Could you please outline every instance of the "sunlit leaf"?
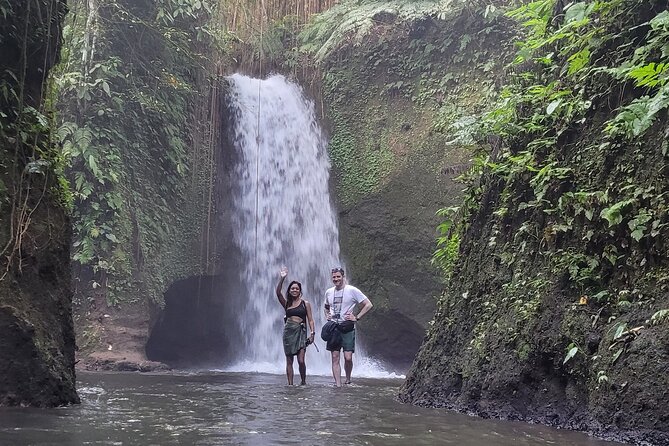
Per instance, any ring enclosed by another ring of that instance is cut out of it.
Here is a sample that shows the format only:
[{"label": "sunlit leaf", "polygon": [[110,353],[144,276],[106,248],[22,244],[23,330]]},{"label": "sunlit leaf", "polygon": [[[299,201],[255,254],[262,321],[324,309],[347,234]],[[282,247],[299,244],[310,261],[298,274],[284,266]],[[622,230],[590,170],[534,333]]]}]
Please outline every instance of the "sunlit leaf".
[{"label": "sunlit leaf", "polygon": [[562,101],[562,99],[556,99],[549,104],[546,109],[546,114],[549,115],[550,115],[558,108]]},{"label": "sunlit leaf", "polygon": [[578,347],[574,346],[568,352],[563,361],[563,364],[565,364],[575,356],[578,351]]},{"label": "sunlit leaf", "polygon": [[618,359],[622,353],[623,352],[623,348],[619,348],[614,354],[612,358],[612,363],[615,363]]}]

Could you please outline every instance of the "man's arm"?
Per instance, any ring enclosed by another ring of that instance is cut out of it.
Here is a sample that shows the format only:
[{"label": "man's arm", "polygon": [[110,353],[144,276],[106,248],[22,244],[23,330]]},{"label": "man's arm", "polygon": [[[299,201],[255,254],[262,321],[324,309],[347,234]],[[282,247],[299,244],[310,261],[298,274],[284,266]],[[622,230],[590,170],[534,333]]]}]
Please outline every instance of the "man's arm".
[{"label": "man's arm", "polygon": [[367,299],[360,303],[363,305],[363,306],[361,310],[357,313],[356,317],[356,321],[360,320],[362,316],[364,316],[373,306],[373,305],[369,299]]},{"label": "man's arm", "polygon": [[357,321],[366,313],[371,309],[373,305],[366,295],[357,288],[350,285],[350,291],[354,296],[354,302],[357,302],[357,305],[361,305],[362,307],[357,313],[357,315],[353,315],[352,312],[353,308],[347,312],[344,318],[347,320]]}]

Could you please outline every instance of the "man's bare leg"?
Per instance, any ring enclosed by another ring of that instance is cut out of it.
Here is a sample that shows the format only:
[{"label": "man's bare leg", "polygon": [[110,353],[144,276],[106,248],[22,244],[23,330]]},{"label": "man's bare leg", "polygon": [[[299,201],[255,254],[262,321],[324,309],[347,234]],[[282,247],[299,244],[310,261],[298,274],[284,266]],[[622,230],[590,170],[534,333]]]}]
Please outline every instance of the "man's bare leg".
[{"label": "man's bare leg", "polygon": [[346,351],[344,353],[344,367],[346,378],[345,384],[350,384],[351,382],[351,376],[353,365],[352,357],[353,353],[354,352]]},{"label": "man's bare leg", "polygon": [[332,371],[336,386],[341,388],[341,376],[340,355],[340,351],[331,351],[332,361]]}]

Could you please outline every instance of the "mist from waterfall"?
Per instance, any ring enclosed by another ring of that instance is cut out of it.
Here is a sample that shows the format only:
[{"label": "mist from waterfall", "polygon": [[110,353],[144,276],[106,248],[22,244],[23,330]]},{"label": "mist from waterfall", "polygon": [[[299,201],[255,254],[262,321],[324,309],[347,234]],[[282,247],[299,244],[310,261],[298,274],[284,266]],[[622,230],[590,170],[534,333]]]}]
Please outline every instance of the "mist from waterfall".
[{"label": "mist from waterfall", "polygon": [[[306,358],[308,374],[331,374],[330,355],[319,335],[324,322],[323,299],[325,290],[331,286],[330,269],[341,264],[336,215],[329,196],[329,178],[330,162],[326,150],[327,142],[315,118],[313,102],[307,100],[299,86],[279,74],[262,81],[237,74],[229,77],[231,111],[234,115],[234,144],[239,160],[232,177],[233,197],[233,234],[242,254],[240,281],[245,292],[238,315],[240,328],[239,350],[236,360],[227,370],[275,373],[284,373],[285,365],[282,337],[284,311],[276,298],[275,291],[281,266],[287,266],[289,273],[282,288],[285,297],[289,281],[301,281],[304,298],[311,303],[316,327],[316,341],[321,353],[308,346]],[[356,346],[354,376],[383,376],[388,375],[359,350],[359,340]]]}]

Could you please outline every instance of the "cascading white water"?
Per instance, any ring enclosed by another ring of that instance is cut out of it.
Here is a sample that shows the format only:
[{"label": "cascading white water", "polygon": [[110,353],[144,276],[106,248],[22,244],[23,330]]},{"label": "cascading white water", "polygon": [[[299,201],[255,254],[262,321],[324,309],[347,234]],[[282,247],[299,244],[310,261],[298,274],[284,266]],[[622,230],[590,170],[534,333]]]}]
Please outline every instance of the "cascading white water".
[{"label": "cascading white water", "polygon": [[[340,265],[337,221],[329,196],[329,161],[326,150],[326,141],[315,118],[313,103],[305,99],[300,87],[278,74],[263,81],[236,74],[229,77],[231,106],[235,113],[234,140],[239,159],[233,178],[233,233],[242,254],[245,267],[240,273],[240,280],[247,293],[244,310],[239,312],[242,347],[238,362],[227,370],[283,373],[285,362],[281,340],[284,312],[273,292],[279,279],[280,266],[286,265],[290,271],[282,289],[285,297],[288,282],[295,280],[301,282],[304,296],[312,305],[320,354],[312,346],[307,349],[308,374],[331,374],[330,356],[319,336],[323,321],[323,294],[330,285],[330,268]],[[355,375],[377,376],[385,374],[357,351]]]}]

